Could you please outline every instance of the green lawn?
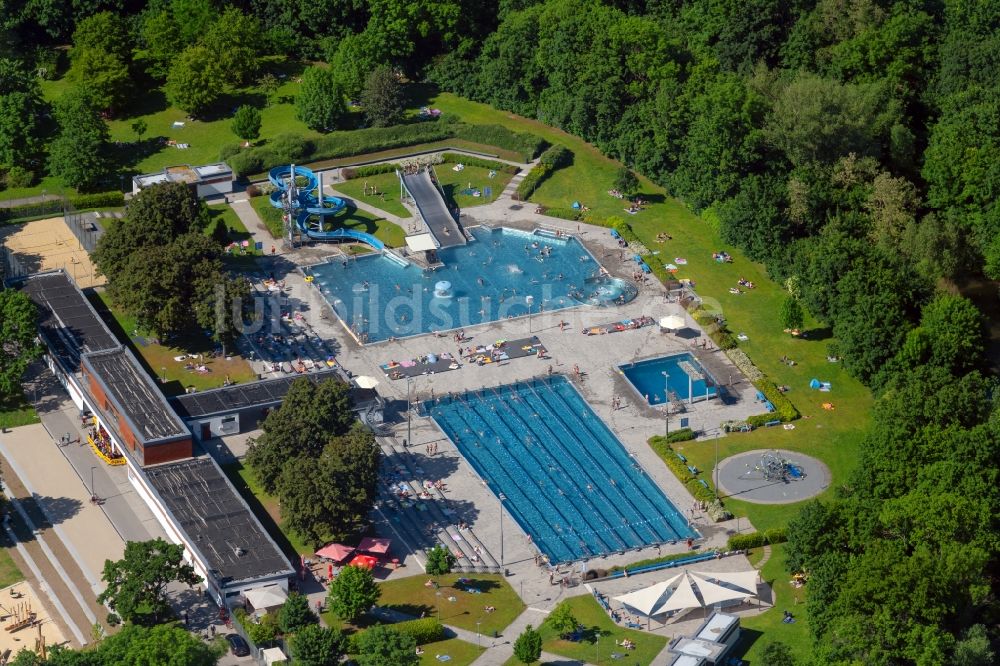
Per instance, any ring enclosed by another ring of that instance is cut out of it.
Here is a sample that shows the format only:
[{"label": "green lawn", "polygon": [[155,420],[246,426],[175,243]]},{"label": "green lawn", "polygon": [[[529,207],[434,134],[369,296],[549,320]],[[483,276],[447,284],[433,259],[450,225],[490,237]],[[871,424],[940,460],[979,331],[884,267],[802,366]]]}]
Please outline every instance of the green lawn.
[{"label": "green lawn", "polygon": [[[404,218],[409,218],[413,215],[399,200],[400,182],[395,173],[385,173],[372,176],[355,178],[336,185],[336,190],[353,199],[375,207],[397,217]],[[379,194],[371,194],[365,195],[364,190],[366,185],[370,188],[374,186]]]},{"label": "green lawn", "polygon": [[439,666],[443,663],[437,657],[441,655],[447,655],[451,658],[446,662],[451,666],[466,666],[472,663],[487,649],[456,638],[439,641],[422,645],[423,652],[420,662],[421,666]]},{"label": "green lawn", "polygon": [[[794,653],[800,655],[809,654],[812,646],[808,626],[808,618],[805,588],[793,588],[790,584],[790,577],[785,567],[785,544],[772,546],[772,555],[761,571],[761,579],[772,585],[775,595],[774,607],[762,613],[754,615],[744,616],[741,621],[743,633],[735,654],[741,655],[753,666],[768,666],[759,660],[759,656],[765,644],[771,641],[779,640],[789,645]],[[796,617],[796,622],[791,624],[782,623],[784,610],[791,612]]]},{"label": "green lawn", "polygon": [[[471,631],[477,631],[476,623],[480,621],[479,630],[484,635],[492,635],[493,631],[502,632],[526,607],[504,578],[500,575],[474,574],[465,575],[453,573],[439,577],[413,576],[380,583],[382,592],[378,604],[418,618],[423,612],[429,616],[439,615],[442,623]],[[481,593],[473,594],[454,586],[463,576],[471,582],[466,586],[480,589]],[[440,586],[437,590],[424,586],[429,577],[437,580]],[[483,611],[488,605],[497,609],[490,614]]]},{"label": "green lawn", "polygon": [[0,401],[0,429],[11,428],[23,425],[37,423],[40,421],[33,407],[23,395],[18,395],[16,398],[5,401]]},{"label": "green lawn", "polygon": [[296,559],[298,555],[312,555],[315,550],[289,530],[285,530],[281,518],[278,498],[265,492],[250,469],[243,466],[240,461],[222,466],[224,471],[268,532],[285,554]]},{"label": "green lawn", "polygon": [[[490,169],[473,166],[465,166],[462,171],[454,171],[454,165],[446,163],[435,166],[435,172],[445,194],[446,199],[451,207],[457,206],[462,209],[491,203],[500,195],[514,175],[498,170],[493,178],[489,178]],[[477,197],[465,193],[469,188],[480,191],[481,196]],[[491,188],[491,193],[489,197],[485,196],[485,187]]]},{"label": "green lawn", "polygon": [[14,544],[10,540],[5,531],[0,538],[0,589],[18,582],[25,578],[11,556],[11,552],[14,548]]},{"label": "green lawn", "polygon": [[[543,638],[543,651],[594,664],[617,664],[624,660],[612,658],[613,653],[628,656],[626,663],[643,665],[651,664],[668,642],[665,636],[625,628],[615,624],[591,595],[573,596],[564,603],[569,603],[574,616],[585,631],[583,640],[576,642],[561,639],[554,630],[543,623],[539,628]],[[635,650],[627,650],[615,644],[627,638],[636,644]]]},{"label": "green lawn", "polygon": [[210,234],[218,219],[221,219],[228,229],[228,238],[231,243],[241,243],[245,240],[249,242],[248,247],[233,250],[224,255],[225,260],[238,265],[252,264],[256,257],[262,256],[263,251],[255,249],[253,236],[247,229],[236,213],[229,204],[215,204],[207,206],[211,220],[205,232]]},{"label": "green lawn", "polygon": [[137,328],[135,318],[112,306],[105,292],[101,291],[90,297],[95,308],[116,335],[120,341],[129,346],[151,376],[160,379],[161,390],[168,396],[183,394],[186,388],[193,387],[200,391],[222,386],[227,377],[235,383],[251,382],[257,378],[249,364],[238,355],[228,358],[206,358],[202,361],[209,369],[209,373],[201,374],[184,368],[188,362],[174,360],[181,355],[203,354],[212,350],[214,343],[208,336],[198,335],[183,336],[174,341],[174,346],[167,346],[152,342],[155,338]]},{"label": "green lawn", "polygon": [[282,237],[284,232],[284,225],[282,219],[282,211],[272,205],[268,196],[258,196],[250,198],[250,203],[270,233],[272,237],[277,239]]},{"label": "green lawn", "polygon": [[[739,344],[771,379],[791,387],[790,397],[804,416],[790,432],[780,428],[760,429],[752,433],[730,435],[719,440],[719,458],[742,451],[780,447],[817,456],[830,467],[835,484],[844,482],[857,459],[859,442],[869,422],[872,399],[868,390],[839,367],[826,361],[829,330],[814,329],[808,339],[789,337],[777,323],[777,314],[784,295],[782,287],[768,279],[764,265],[747,261],[739,250],[723,243],[711,226],[646,179],[642,179],[642,197],[650,204],[636,216],[625,213],[621,201],[607,194],[620,164],[601,155],[597,149],[578,138],[540,123],[441,92],[423,101],[473,123],[497,123],[519,131],[533,132],[551,142],[565,144],[574,154],[573,165],[553,173],[532,196],[532,200],[550,207],[570,207],[575,200],[589,207],[596,218],[625,217],[648,248],[670,261],[679,256],[689,261],[678,276],[694,279],[699,294],[722,312],[734,333],[745,333],[749,339]],[[756,505],[729,499],[726,504],[737,514],[747,516],[758,529],[784,525],[798,510],[798,505]],[[689,442],[675,446],[699,468],[710,471],[714,466],[715,445],[710,442]],[[742,277],[757,284],[757,288],[737,297],[727,292]],[[807,387],[812,377],[833,383],[832,393],[817,393]],[[727,250],[735,258],[732,264],[718,264],[711,259],[713,251]],[[674,239],[660,245],[654,239],[659,232],[669,233]],[[784,354],[798,362],[791,368],[779,360]],[[823,410],[820,404],[830,401],[836,406],[834,411]]]}]

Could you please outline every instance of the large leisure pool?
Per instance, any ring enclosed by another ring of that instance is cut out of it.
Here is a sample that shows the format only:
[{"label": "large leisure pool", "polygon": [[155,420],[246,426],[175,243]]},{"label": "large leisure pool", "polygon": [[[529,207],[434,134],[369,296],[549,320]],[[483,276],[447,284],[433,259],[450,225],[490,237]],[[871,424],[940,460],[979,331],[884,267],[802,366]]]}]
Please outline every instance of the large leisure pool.
[{"label": "large leisure pool", "polygon": [[476,241],[437,252],[443,266],[426,270],[386,253],[320,264],[304,269],[336,312],[362,342],[371,342],[457,328],[524,315],[542,309],[548,311],[579,305],[604,305],[627,302],[637,295],[634,283],[600,275],[600,266],[579,241],[571,237],[557,237],[546,232],[477,227],[470,230]]},{"label": "large leisure pool", "polygon": [[649,405],[663,404],[668,401],[697,401],[709,399],[717,395],[717,385],[714,379],[690,353],[682,353],[623,365],[619,369]]},{"label": "large leisure pool", "polygon": [[422,403],[421,411],[432,416],[498,497],[505,497],[504,507],[552,563],[590,558],[651,544],[669,542],[697,536],[680,513],[564,376],[553,377],[453,395]]}]

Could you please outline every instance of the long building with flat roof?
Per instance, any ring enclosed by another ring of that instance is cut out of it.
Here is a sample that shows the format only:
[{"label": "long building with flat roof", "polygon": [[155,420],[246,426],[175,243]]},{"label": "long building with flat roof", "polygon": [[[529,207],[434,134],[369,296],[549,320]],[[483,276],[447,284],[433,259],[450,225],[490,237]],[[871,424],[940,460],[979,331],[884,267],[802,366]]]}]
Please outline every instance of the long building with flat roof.
[{"label": "long building with flat roof", "polygon": [[129,468],[129,479],[173,541],[185,545],[185,556],[205,581],[206,587],[218,603],[255,587],[277,584],[286,589],[294,572],[288,560],[215,461],[207,455],[195,456],[191,431],[129,348],[122,346],[81,291],[63,271],[27,276],[19,285],[39,309],[39,333],[48,350],[47,362],[80,411],[93,414],[95,428],[110,440],[114,451],[123,455]]}]

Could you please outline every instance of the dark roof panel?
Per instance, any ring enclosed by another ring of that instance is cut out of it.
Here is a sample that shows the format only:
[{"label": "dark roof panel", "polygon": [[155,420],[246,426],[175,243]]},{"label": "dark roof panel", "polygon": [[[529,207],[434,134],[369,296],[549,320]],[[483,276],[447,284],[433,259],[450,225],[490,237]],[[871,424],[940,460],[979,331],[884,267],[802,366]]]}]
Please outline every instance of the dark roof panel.
[{"label": "dark roof panel", "polygon": [[207,456],[146,468],[146,474],[170,512],[223,584],[240,582],[278,575],[290,575],[294,574],[289,562],[266,532],[218,466]]},{"label": "dark roof panel", "polygon": [[331,368],[307,374],[290,376],[237,385],[177,396],[170,401],[182,418],[193,419],[223,413],[233,412],[241,409],[278,403],[283,400],[293,382],[302,377],[309,379],[315,383],[326,379],[342,377],[339,370]]}]

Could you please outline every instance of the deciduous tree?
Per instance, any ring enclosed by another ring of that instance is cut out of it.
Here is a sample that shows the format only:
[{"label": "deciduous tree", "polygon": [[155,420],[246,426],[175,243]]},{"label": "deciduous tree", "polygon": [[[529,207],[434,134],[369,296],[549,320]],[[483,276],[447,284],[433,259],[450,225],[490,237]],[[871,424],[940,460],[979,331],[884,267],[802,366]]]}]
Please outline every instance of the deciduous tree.
[{"label": "deciduous tree", "polygon": [[32,301],[22,292],[12,289],[0,289],[0,404],[19,395],[21,388],[21,380],[26,369],[31,362],[41,357],[44,349],[36,342],[37,330],[37,309]]},{"label": "deciduous tree", "polygon": [[107,586],[97,599],[99,603],[106,603],[112,610],[112,617],[136,624],[157,624],[170,612],[165,592],[168,584],[175,581],[191,585],[198,584],[201,579],[190,565],[183,560],[184,546],[158,539],[140,542],[130,541],[126,543],[124,557],[117,561],[106,560],[102,577]]},{"label": "deciduous tree", "polygon": [[319,131],[328,131],[336,127],[337,123],[346,111],[343,92],[336,81],[336,76],[331,68],[309,67],[303,74],[301,87],[295,99],[297,117],[310,128]]},{"label": "deciduous tree", "polygon": [[282,632],[288,634],[295,633],[301,629],[317,623],[318,619],[309,606],[309,598],[297,592],[291,592],[278,612],[278,624]]},{"label": "deciduous tree", "polygon": [[429,575],[442,575],[450,573],[451,569],[455,562],[454,556],[450,551],[439,544],[426,551],[427,560],[425,568]]},{"label": "deciduous tree", "polygon": [[370,570],[364,567],[352,566],[345,566],[330,584],[329,591],[328,604],[339,619],[348,622],[353,622],[363,615],[377,602],[381,591],[375,581]]},{"label": "deciduous tree", "polygon": [[546,618],[544,623],[550,627],[562,637],[573,633],[578,628],[579,624],[573,613],[571,608],[567,602],[560,602]]},{"label": "deciduous tree", "polygon": [[297,630],[290,640],[291,653],[295,663],[302,666],[337,666],[344,651],[345,643],[344,635],[339,629],[323,627],[316,624],[312,624]]},{"label": "deciduous tree", "polygon": [[223,91],[223,73],[213,53],[203,46],[191,46],[178,55],[170,69],[167,79],[166,92],[171,103],[195,116],[201,115],[215,104]]},{"label": "deciduous tree", "polygon": [[361,666],[415,666],[420,663],[420,658],[416,653],[416,642],[413,637],[394,630],[391,626],[383,625],[377,625],[363,632],[357,641],[359,649],[358,660]]},{"label": "deciduous tree", "polygon": [[238,108],[235,113],[231,124],[231,128],[234,134],[245,141],[252,142],[259,138],[260,134],[262,120],[260,111],[254,107],[247,105],[243,105]]},{"label": "deciduous tree", "polygon": [[6,58],[0,58],[0,167],[29,166],[35,163],[41,151],[42,118],[46,108],[41,95],[41,91],[36,79],[26,70],[20,62]]},{"label": "deciduous tree", "polygon": [[402,118],[403,104],[403,99],[401,87],[395,73],[388,67],[383,65],[376,68],[367,76],[361,98],[366,117],[371,125],[375,127],[386,127],[396,123]]},{"label": "deciduous tree", "polygon": [[513,648],[515,657],[525,664],[532,664],[538,661],[541,657],[542,645],[542,635],[529,624],[522,633],[516,638]]},{"label": "deciduous tree", "polygon": [[109,157],[109,131],[107,125],[99,115],[98,107],[90,93],[82,88],[66,92],[55,106],[55,115],[59,128],[59,133],[49,146],[49,167],[52,174],[61,178],[67,185],[81,189],[92,189],[108,176],[112,168],[112,163]]}]

